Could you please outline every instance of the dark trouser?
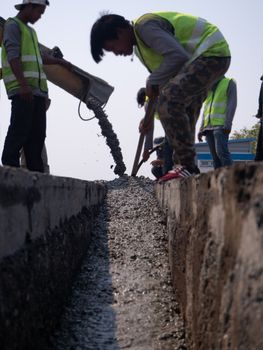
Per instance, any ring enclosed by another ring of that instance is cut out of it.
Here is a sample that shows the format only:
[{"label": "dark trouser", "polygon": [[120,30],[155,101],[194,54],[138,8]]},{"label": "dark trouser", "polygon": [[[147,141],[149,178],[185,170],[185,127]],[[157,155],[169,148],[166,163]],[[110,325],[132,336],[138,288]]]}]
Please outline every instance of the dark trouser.
[{"label": "dark trouser", "polygon": [[163,152],[164,162],[163,168],[162,170],[164,176],[169,170],[171,170],[173,167],[173,150],[168,141],[166,136],[165,136],[163,148]]},{"label": "dark trouser", "polygon": [[163,176],[163,174],[162,167],[160,166],[153,166],[151,170],[152,174],[154,175],[156,179],[158,179]]},{"label": "dark trouser", "polygon": [[196,169],[195,160],[195,151],[194,147],[195,131],[196,122],[199,116],[203,101],[206,97],[208,91],[214,83],[220,79],[224,75],[228,68],[230,63],[230,58],[216,57],[199,57],[189,65],[182,68],[182,70],[164,86],[160,93],[158,110],[160,118],[169,142],[173,149],[179,164],[186,166],[190,171]]},{"label": "dark trouser", "polygon": [[213,161],[214,169],[216,169],[225,166],[229,166],[233,164],[233,161],[230,153],[228,147],[228,143],[229,135],[224,133],[223,127],[219,129],[205,131],[206,140],[208,144]]},{"label": "dark trouser", "polygon": [[263,129],[262,131],[263,125],[263,119],[261,118],[260,122],[259,135],[258,133],[257,143],[256,152],[255,161],[262,161],[263,159]]},{"label": "dark trouser", "polygon": [[2,157],[2,164],[15,167],[20,167],[20,151],[23,147],[28,169],[32,171],[44,172],[41,154],[45,140],[46,128],[46,101],[44,97],[34,96],[33,101],[31,102],[27,102],[23,100],[18,96],[14,96],[12,99],[12,106],[10,123],[5,141]]},{"label": "dark trouser", "polygon": [[163,160],[163,166],[153,166],[151,170],[152,174],[158,179],[164,175],[168,173],[168,171],[172,169],[173,167],[173,150],[169,144],[169,143],[166,136],[165,135],[161,149],[159,152],[157,150],[157,159],[159,159]]}]

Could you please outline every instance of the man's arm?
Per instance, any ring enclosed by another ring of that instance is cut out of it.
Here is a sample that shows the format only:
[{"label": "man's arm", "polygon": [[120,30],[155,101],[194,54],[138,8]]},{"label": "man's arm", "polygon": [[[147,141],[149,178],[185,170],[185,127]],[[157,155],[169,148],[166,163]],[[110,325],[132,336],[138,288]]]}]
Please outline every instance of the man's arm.
[{"label": "man's arm", "polygon": [[189,59],[189,55],[188,54],[174,36],[172,32],[168,30],[167,23],[164,19],[152,19],[136,26],[136,30],[138,34],[143,41],[146,45],[152,48],[152,50],[159,54],[164,58],[159,68],[152,72],[148,79],[149,79],[148,83],[151,85],[159,85],[164,83],[168,80],[173,76],[175,76],[182,67]]},{"label": "man's arm", "polygon": [[41,53],[44,66],[45,65],[61,65],[70,70],[72,68],[72,64],[71,63],[67,61],[62,58],[58,58],[53,56],[49,54]]},{"label": "man's arm", "polygon": [[224,127],[225,132],[230,133],[232,126],[232,124],[233,120],[237,105],[237,87],[235,81],[232,79],[229,84],[227,93],[228,95],[226,113],[226,117]]},{"label": "man's arm", "polygon": [[5,47],[8,61],[10,65],[11,69],[17,80],[20,86],[19,93],[22,99],[29,101],[33,98],[31,90],[26,81],[24,74],[20,57],[21,35],[20,29],[18,25],[15,21],[11,21],[7,23],[6,22],[3,39],[3,44]]}]

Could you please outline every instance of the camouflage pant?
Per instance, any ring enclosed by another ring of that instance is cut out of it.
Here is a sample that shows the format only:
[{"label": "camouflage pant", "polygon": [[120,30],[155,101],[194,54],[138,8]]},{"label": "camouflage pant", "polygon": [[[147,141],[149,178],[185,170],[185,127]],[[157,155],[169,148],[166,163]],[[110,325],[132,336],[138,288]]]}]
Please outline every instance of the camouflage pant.
[{"label": "camouflage pant", "polygon": [[195,137],[195,126],[201,110],[202,104],[207,95],[208,91],[214,83],[222,77],[229,67],[230,62],[230,58],[214,57],[200,57],[185,67],[161,89],[159,98],[158,109],[160,119],[170,144],[174,151],[174,162],[186,166],[190,170],[196,168],[195,163],[195,151],[194,147]]}]

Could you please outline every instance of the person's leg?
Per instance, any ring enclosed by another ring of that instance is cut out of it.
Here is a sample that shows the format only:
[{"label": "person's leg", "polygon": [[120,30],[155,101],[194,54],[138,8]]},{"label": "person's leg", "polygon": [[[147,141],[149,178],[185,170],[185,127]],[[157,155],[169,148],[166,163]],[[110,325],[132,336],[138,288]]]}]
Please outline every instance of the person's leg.
[{"label": "person's leg", "polygon": [[[169,143],[166,137],[165,137],[164,141],[163,150],[164,163],[162,171],[163,171],[163,175],[164,175],[170,170],[173,168],[173,150],[169,144]],[[175,157],[176,159],[176,154]]]},{"label": "person's leg", "polygon": [[218,130],[214,130],[214,136],[215,142],[216,152],[221,162],[222,166],[229,166],[233,164],[233,160],[232,159],[230,151],[229,153],[228,144],[229,134],[224,133],[224,130],[222,129],[216,129]]},{"label": "person's leg", "polygon": [[257,141],[256,152],[255,161],[262,161],[263,159],[263,134],[262,130],[263,126],[263,120],[260,120],[260,126]]},{"label": "person's leg", "polygon": [[200,111],[200,101],[203,102],[209,89],[216,81],[222,77],[229,67],[230,58],[222,58],[212,57],[208,58],[200,57],[184,68],[172,79],[168,82],[160,92],[159,105],[158,112],[168,140],[179,160],[181,165],[185,166],[190,172],[196,172],[194,141],[194,129],[191,122],[192,116],[187,115],[187,108],[191,105],[196,112],[194,117],[196,120],[196,116]]},{"label": "person's leg", "polygon": [[153,166],[151,170],[152,174],[154,175],[156,179],[158,179],[163,175],[162,171],[162,167],[157,166]]},{"label": "person's leg", "polygon": [[39,97],[34,96],[34,115],[31,132],[24,147],[24,150],[28,169],[32,171],[44,172],[43,163],[41,155],[44,144],[46,133],[46,113],[45,98]]},{"label": "person's leg", "polygon": [[28,102],[23,101],[19,96],[15,96],[12,100],[11,105],[11,118],[10,123],[4,145],[2,156],[2,164],[15,167],[20,167],[20,162],[19,160],[20,156],[20,152],[30,132],[33,115],[33,104]]},{"label": "person's leg", "polygon": [[210,131],[206,131],[206,135],[205,135],[207,143],[208,143],[209,148],[211,155],[213,159],[213,163],[214,169],[216,169],[223,166],[217,154],[215,143],[214,132],[213,130],[208,130]]},{"label": "person's leg", "polygon": [[204,93],[194,98],[193,104],[191,104],[186,108],[186,112],[189,117],[191,133],[192,138],[192,142],[195,143],[196,128],[196,124],[199,117],[203,102],[207,96],[208,95]]}]

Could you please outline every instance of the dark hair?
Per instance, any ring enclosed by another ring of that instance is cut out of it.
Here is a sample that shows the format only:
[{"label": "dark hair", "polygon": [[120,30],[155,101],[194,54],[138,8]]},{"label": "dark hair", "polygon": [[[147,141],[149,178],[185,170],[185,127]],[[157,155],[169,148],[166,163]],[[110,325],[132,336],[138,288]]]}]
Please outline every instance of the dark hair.
[{"label": "dark hair", "polygon": [[118,38],[117,28],[128,28],[130,25],[129,21],[122,16],[114,14],[104,14],[94,23],[91,30],[90,39],[91,54],[96,63],[99,63],[104,55],[103,48],[104,42],[108,40],[113,40]]},{"label": "dark hair", "polygon": [[136,99],[138,104],[140,107],[144,106],[145,101],[146,97],[146,88],[144,87],[142,88],[141,88],[138,90]]}]

